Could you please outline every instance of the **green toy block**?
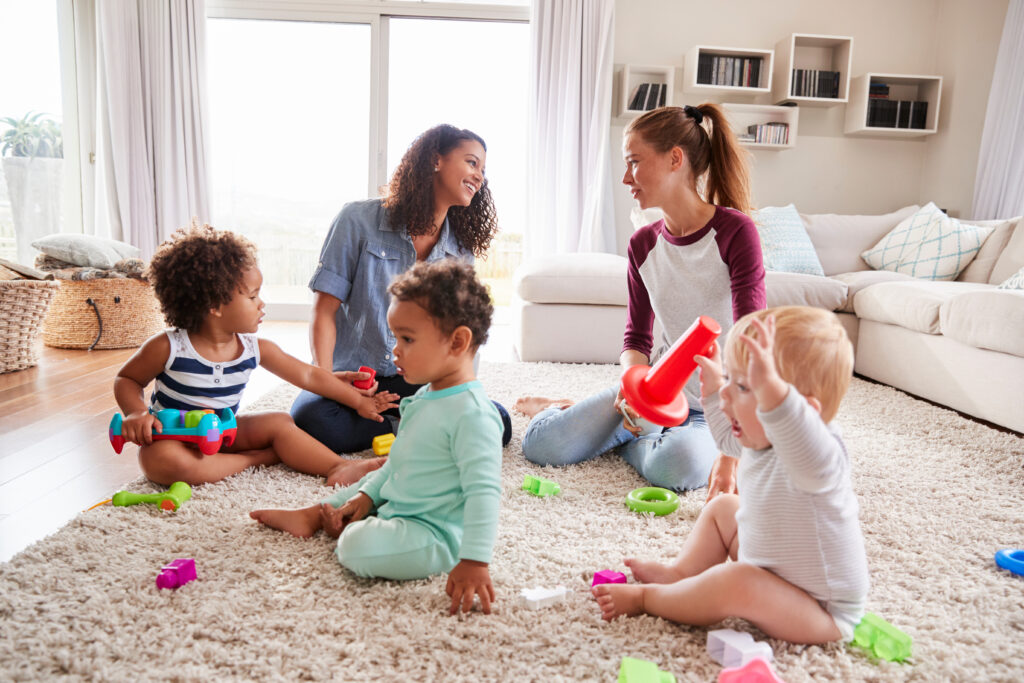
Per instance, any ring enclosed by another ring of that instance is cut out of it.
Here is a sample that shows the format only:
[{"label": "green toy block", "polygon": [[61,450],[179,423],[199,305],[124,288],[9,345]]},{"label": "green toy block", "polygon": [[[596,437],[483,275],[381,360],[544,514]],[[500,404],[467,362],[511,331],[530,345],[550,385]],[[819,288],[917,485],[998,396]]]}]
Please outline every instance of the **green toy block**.
[{"label": "green toy block", "polygon": [[852,644],[867,650],[883,660],[901,662],[912,656],[912,638],[908,635],[882,618],[873,613],[867,612],[855,629]]},{"label": "green toy block", "polygon": [[530,475],[525,475],[522,489],[536,496],[543,497],[556,495],[560,493],[560,485],[552,481]]},{"label": "green toy block", "polygon": [[677,683],[674,675],[668,672],[659,670],[656,664],[649,661],[628,657],[622,657],[618,679],[618,683]]}]

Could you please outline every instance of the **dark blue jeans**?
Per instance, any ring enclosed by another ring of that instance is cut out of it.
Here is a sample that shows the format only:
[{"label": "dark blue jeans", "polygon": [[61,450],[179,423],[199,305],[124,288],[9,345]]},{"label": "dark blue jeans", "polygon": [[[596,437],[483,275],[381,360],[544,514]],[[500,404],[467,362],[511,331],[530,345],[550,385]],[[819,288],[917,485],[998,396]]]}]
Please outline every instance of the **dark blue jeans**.
[{"label": "dark blue jeans", "polygon": [[[379,423],[362,417],[352,408],[304,390],[295,400],[290,411],[295,423],[301,428],[336,453],[351,453],[369,449],[375,436],[393,432],[391,421],[387,419]],[[404,398],[415,393],[422,386],[407,383],[400,375],[384,377],[378,375],[379,391],[390,391]],[[494,402],[500,413],[505,427],[502,442],[506,446],[511,438],[511,424],[507,411],[498,403]],[[398,408],[383,413],[386,417],[399,418]]]}]

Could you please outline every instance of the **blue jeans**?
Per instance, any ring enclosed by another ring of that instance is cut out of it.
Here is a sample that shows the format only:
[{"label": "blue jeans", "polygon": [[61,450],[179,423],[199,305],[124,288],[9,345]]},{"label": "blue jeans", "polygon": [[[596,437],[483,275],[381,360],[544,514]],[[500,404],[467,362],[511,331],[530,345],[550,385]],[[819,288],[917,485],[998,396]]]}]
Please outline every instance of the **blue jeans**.
[{"label": "blue jeans", "polygon": [[524,455],[528,461],[541,465],[569,465],[592,459],[613,448],[651,484],[679,491],[705,486],[713,464],[719,452],[701,411],[691,407],[688,418],[682,425],[636,438],[622,426],[623,416],[613,408],[618,386],[612,386],[566,409],[550,408],[537,414],[528,426],[522,442]]}]

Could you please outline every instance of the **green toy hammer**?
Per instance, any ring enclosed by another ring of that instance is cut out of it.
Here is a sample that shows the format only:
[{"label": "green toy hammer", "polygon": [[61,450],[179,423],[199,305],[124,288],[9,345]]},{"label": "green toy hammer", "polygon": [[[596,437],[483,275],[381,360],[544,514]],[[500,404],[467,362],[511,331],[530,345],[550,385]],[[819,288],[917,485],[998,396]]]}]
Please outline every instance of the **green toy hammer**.
[{"label": "green toy hammer", "polygon": [[172,484],[166,492],[150,494],[139,494],[127,491],[120,491],[114,494],[111,501],[114,506],[128,506],[143,503],[157,504],[162,510],[174,511],[186,501],[191,498],[192,492],[190,487],[187,483],[179,481]]}]

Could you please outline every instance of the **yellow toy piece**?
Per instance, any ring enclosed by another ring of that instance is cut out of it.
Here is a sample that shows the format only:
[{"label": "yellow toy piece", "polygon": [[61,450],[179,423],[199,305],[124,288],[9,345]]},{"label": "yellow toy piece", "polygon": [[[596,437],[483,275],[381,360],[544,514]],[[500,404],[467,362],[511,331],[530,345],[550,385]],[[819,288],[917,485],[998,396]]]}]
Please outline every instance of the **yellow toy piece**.
[{"label": "yellow toy piece", "polygon": [[376,456],[381,456],[388,455],[395,440],[395,434],[391,433],[374,437],[372,441],[372,449]]}]

